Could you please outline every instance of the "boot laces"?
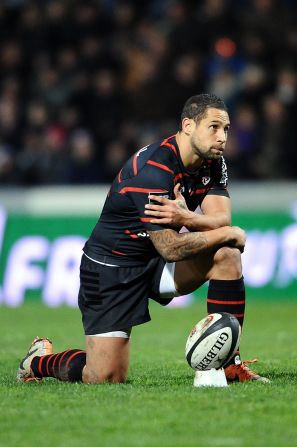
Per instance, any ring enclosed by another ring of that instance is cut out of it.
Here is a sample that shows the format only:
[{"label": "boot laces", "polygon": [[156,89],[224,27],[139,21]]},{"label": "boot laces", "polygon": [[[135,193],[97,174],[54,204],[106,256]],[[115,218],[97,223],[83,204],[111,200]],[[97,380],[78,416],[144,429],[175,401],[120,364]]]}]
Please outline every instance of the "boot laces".
[{"label": "boot laces", "polygon": [[258,376],[258,374],[257,374],[248,367],[248,365],[255,363],[259,360],[257,359],[253,359],[251,360],[247,360],[240,363],[237,367],[243,372],[248,375],[253,376]]}]

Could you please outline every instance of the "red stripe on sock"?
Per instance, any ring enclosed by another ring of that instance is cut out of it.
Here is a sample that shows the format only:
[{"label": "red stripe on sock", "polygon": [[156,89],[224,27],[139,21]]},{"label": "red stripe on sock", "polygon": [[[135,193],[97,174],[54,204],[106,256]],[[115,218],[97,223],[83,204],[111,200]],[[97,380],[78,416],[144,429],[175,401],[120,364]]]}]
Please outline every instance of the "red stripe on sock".
[{"label": "red stripe on sock", "polygon": [[235,301],[225,301],[221,300],[221,301],[219,300],[207,299],[207,302],[215,304],[222,304],[233,305],[244,304],[245,302],[245,300]]},{"label": "red stripe on sock", "polygon": [[62,355],[60,359],[59,358],[58,370],[60,370],[61,364],[63,359],[67,353],[71,351],[70,349],[68,350],[66,350]]},{"label": "red stripe on sock", "polygon": [[43,373],[42,375],[42,371],[41,367],[42,369],[42,364],[44,357],[45,356],[41,356],[38,363],[38,372],[42,377]]},{"label": "red stripe on sock", "polygon": [[66,364],[66,368],[67,368],[70,362],[73,358],[79,354],[84,353],[84,351],[80,350],[82,351],[78,351],[74,353],[67,359]]},{"label": "red stripe on sock", "polygon": [[232,315],[238,318],[243,318],[244,316],[243,312],[242,314],[238,314],[232,313]]},{"label": "red stripe on sock", "polygon": [[55,354],[53,354],[47,359],[46,366],[46,371],[47,375],[49,375],[49,371],[48,366],[49,368],[49,362],[51,359]]},{"label": "red stripe on sock", "polygon": [[57,360],[61,353],[55,354],[56,357],[54,359],[52,367],[53,369],[53,376],[56,377],[54,372],[55,370],[55,364]]}]

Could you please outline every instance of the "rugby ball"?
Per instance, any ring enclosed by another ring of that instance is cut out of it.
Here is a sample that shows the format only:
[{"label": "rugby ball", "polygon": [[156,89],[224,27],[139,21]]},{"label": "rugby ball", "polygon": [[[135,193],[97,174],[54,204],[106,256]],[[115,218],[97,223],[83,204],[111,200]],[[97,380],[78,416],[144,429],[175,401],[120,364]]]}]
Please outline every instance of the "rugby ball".
[{"label": "rugby ball", "polygon": [[241,329],[240,325],[236,317],[228,313],[222,312],[210,314],[196,324],[190,333],[187,340],[185,354],[188,363],[193,369],[201,371],[209,370],[213,368],[218,369],[224,366],[232,357],[238,349],[240,341]]}]

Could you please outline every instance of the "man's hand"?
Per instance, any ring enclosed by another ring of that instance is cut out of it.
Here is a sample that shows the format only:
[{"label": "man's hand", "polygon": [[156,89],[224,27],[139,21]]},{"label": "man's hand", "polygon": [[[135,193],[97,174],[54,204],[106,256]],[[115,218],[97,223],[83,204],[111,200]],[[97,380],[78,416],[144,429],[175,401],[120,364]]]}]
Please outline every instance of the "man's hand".
[{"label": "man's hand", "polygon": [[234,226],[233,227],[229,227],[229,240],[228,245],[235,248],[239,249],[241,253],[245,250],[244,249],[246,241],[246,233],[240,227]]},{"label": "man's hand", "polygon": [[174,187],[174,191],[175,199],[172,200],[153,195],[148,196],[150,200],[156,202],[157,204],[150,203],[145,205],[145,214],[153,217],[152,218],[151,223],[156,224],[170,225],[173,228],[179,228],[185,225],[188,220],[192,218],[192,212],[187,208],[186,202],[184,198],[180,192],[180,185],[179,183]]}]

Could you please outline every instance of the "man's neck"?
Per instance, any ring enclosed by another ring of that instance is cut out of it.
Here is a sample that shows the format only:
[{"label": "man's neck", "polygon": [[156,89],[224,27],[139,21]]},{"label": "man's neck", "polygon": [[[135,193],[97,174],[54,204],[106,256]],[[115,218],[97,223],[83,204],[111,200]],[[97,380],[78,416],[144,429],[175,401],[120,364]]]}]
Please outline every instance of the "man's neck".
[{"label": "man's neck", "polygon": [[194,170],[198,168],[202,165],[203,161],[203,160],[198,154],[194,153],[190,143],[189,138],[185,133],[179,131],[176,135],[176,141],[178,145],[181,159],[185,168],[190,170]]}]

